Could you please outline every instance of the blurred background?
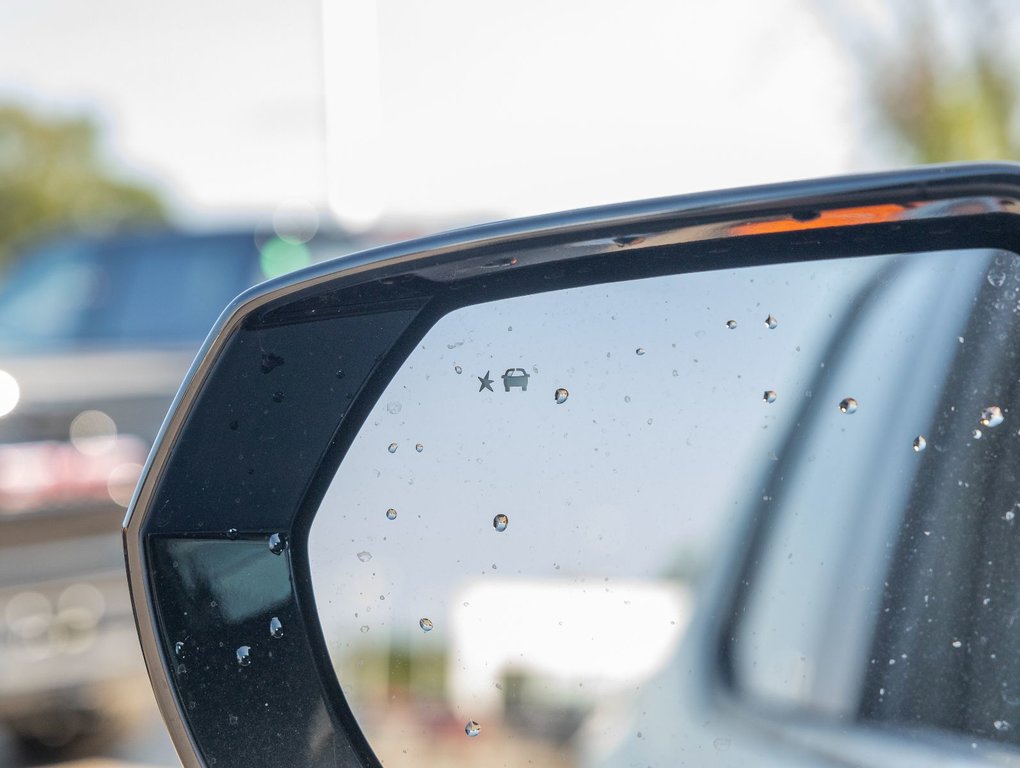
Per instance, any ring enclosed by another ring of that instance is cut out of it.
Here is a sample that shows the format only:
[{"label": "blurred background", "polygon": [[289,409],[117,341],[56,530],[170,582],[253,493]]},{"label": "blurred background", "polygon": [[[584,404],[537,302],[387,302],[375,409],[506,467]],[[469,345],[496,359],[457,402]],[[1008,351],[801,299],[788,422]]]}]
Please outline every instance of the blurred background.
[{"label": "blurred background", "polygon": [[37,0],[0,5],[0,765],[177,765],[144,677],[125,586],[118,530],[138,473],[170,400],[211,323],[228,300],[253,283],[366,246],[492,219],[693,191],[932,162],[1017,158],[1020,145],[1016,27],[1006,2],[795,0],[701,3],[519,2],[508,8],[459,0],[432,3],[232,0],[216,3]]}]

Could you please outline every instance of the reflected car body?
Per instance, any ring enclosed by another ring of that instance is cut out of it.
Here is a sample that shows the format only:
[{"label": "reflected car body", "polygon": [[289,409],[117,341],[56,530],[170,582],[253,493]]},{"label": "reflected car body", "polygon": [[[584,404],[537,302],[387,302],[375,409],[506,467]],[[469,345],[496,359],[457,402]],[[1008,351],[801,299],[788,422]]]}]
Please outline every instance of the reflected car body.
[{"label": "reflected car body", "polygon": [[[22,255],[0,288],[0,370],[0,466],[0,718],[29,740],[55,744],[116,723],[134,704],[142,672],[117,533],[143,462],[180,380],[225,301],[281,266],[266,263],[265,248],[250,231],[204,234],[168,232],[52,242]],[[349,240],[333,235],[304,244],[275,245],[298,264],[343,253],[351,247]],[[105,717],[116,702],[124,703],[111,722]]]}]

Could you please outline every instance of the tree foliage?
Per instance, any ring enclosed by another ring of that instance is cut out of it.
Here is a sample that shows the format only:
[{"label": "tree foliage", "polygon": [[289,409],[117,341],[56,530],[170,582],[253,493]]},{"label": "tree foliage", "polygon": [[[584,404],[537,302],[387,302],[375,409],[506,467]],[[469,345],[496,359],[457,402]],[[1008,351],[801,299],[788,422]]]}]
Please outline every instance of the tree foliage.
[{"label": "tree foliage", "polygon": [[831,33],[841,42],[859,69],[865,99],[879,128],[886,132],[898,154],[910,162],[937,162],[1020,158],[1020,71],[1010,32],[1015,30],[1015,4],[998,0],[970,0],[966,3],[948,3],[937,0],[894,0],[870,5],[853,0],[824,0],[819,7]]},{"label": "tree foliage", "polygon": [[88,231],[117,229],[163,222],[166,217],[165,205],[153,189],[118,178],[108,170],[99,152],[98,129],[91,120],[79,117],[67,118],[42,117],[15,106],[0,106],[0,267],[8,259],[13,250],[38,236],[56,231]]}]

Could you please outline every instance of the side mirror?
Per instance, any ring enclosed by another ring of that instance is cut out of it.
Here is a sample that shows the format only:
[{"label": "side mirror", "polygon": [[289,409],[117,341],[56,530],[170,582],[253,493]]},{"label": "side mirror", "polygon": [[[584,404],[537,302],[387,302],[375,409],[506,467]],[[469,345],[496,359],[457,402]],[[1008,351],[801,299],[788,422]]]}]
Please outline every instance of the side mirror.
[{"label": "side mirror", "polygon": [[484,226],[357,254],[265,284],[239,297],[222,315],[178,395],[142,476],[123,533],[140,639],[159,704],[186,766],[564,765],[711,764],[865,762],[925,764],[954,749],[964,759],[999,759],[1020,744],[1020,671],[1013,654],[1019,442],[1016,329],[1020,321],[1020,167],[952,166],[656,200]]}]

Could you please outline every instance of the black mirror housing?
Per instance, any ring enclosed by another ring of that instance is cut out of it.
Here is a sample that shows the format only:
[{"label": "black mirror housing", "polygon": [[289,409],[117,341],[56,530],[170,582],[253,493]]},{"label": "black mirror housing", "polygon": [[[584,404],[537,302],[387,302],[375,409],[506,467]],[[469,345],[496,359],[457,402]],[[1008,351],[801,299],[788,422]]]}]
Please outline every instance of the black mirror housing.
[{"label": "black mirror housing", "polygon": [[[140,638],[157,700],[185,766],[379,765],[344,698],[329,659],[315,607],[307,551],[308,532],[322,496],[364,420],[401,364],[439,318],[464,306],[513,296],[639,278],[737,267],[924,250],[991,248],[1020,252],[1020,165],[959,165],[795,183],[632,203],[488,225],[363,252],[263,284],[234,300],[213,328],[168,414],[124,523],[126,560]],[[492,371],[496,388],[528,388],[528,373],[521,369]]]}]

